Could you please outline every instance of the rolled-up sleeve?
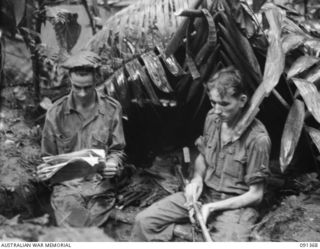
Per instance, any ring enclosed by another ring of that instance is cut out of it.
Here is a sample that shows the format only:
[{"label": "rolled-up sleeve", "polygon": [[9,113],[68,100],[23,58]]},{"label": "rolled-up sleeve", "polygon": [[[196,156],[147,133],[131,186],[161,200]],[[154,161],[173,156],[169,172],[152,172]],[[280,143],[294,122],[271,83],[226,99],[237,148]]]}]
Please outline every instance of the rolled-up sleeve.
[{"label": "rolled-up sleeve", "polygon": [[124,135],[122,119],[122,110],[120,104],[115,110],[112,122],[111,135],[111,140],[109,146],[109,152],[107,156],[107,160],[111,159],[115,161],[121,166],[125,157],[124,149],[126,144]]},{"label": "rolled-up sleeve", "polygon": [[252,142],[249,147],[248,152],[248,157],[246,174],[244,179],[246,184],[250,185],[258,183],[265,182],[269,174],[269,158],[271,146],[270,140],[268,136],[264,134],[256,137]]}]

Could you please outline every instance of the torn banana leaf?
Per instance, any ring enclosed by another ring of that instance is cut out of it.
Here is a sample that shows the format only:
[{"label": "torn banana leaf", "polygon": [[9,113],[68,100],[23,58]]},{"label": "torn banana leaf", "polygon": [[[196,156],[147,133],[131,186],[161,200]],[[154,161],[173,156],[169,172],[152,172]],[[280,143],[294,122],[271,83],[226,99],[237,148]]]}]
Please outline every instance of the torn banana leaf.
[{"label": "torn banana leaf", "polygon": [[143,99],[144,95],[144,91],[143,91],[139,76],[138,70],[136,70],[135,66],[137,59],[135,59],[125,64],[125,69],[129,75],[128,80],[127,78],[129,87],[130,88],[133,95],[133,99],[135,99],[140,106],[142,102],[140,101]]},{"label": "torn banana leaf", "polygon": [[308,40],[304,42],[304,46],[308,54],[313,56],[320,57],[320,40],[312,39],[308,39]]},{"label": "torn banana leaf", "polygon": [[312,19],[314,20],[306,20],[300,23],[300,27],[301,26],[308,32],[312,34],[314,33],[314,34],[319,36],[320,34],[320,21],[316,20]]},{"label": "torn banana leaf", "polygon": [[301,34],[290,33],[290,34],[285,35],[282,39],[282,47],[285,54],[286,54],[291,51],[297,48],[302,45],[307,38],[305,35]]},{"label": "torn banana leaf", "polygon": [[77,22],[78,14],[76,13],[72,13],[66,10],[60,10],[62,9],[55,10],[54,8],[50,8],[48,19],[53,26],[55,31],[57,41],[60,49],[65,50],[69,53],[70,53],[71,49],[74,47],[77,42],[81,32],[81,27],[79,23]]},{"label": "torn banana leaf", "polygon": [[[103,29],[90,39],[87,48],[100,54],[104,51],[117,44],[121,53],[125,52],[129,52],[127,44],[124,43],[124,38],[130,40],[136,49],[143,51],[147,48],[152,48],[160,43],[167,44],[178,28],[185,19],[181,17],[176,16],[175,12],[180,9],[193,8],[198,8],[203,1],[204,0],[190,0],[186,1],[176,0],[141,0],[139,1],[134,1],[132,4],[111,16],[106,22]],[[178,46],[181,44],[174,44]]]},{"label": "torn banana leaf", "polygon": [[303,79],[293,78],[292,79],[293,81],[299,91],[305,102],[308,109],[317,121],[320,123],[320,94],[317,90],[316,86],[313,84]]},{"label": "torn banana leaf", "polygon": [[262,82],[257,89],[253,95],[249,104],[249,108],[239,121],[234,131],[232,138],[233,141],[237,140],[251,123],[254,119],[259,110],[259,107],[264,98],[270,94],[270,93],[277,84],[284,69],[285,59],[280,38],[281,33],[281,29],[280,20],[281,18],[279,10],[275,8],[272,8],[265,11],[266,16],[270,26],[268,39],[269,43],[267,54],[265,69]]},{"label": "torn banana leaf", "polygon": [[303,34],[307,35],[298,25],[288,18],[286,17],[284,17],[282,22],[283,28],[282,26],[283,31],[288,33]]},{"label": "torn banana leaf", "polygon": [[157,87],[160,90],[166,93],[174,92],[168,81],[166,76],[165,71],[158,57],[153,51],[150,51],[140,56],[142,59],[149,74],[152,81]]},{"label": "torn banana leaf", "polygon": [[236,46],[232,47],[230,45],[227,41],[226,42],[222,36],[220,38],[221,47],[224,49],[220,53],[225,55],[228,58],[224,57],[224,58],[228,63],[228,65],[233,65],[237,68],[243,73],[244,81],[246,84],[248,88],[249,86],[253,92],[256,89],[257,85],[261,80],[262,79],[257,77],[259,76],[253,74],[251,70],[251,73],[247,72],[250,71],[250,66],[244,58],[243,54],[240,54],[241,50],[237,49],[237,47]]},{"label": "torn banana leaf", "polygon": [[[119,99],[116,96],[115,90],[113,82],[114,78],[114,74],[113,76],[108,78],[103,84],[103,87],[99,87],[98,90],[103,92],[103,90],[105,89],[107,94],[110,96],[114,97],[115,99]],[[104,87],[104,89],[102,88]]]},{"label": "torn banana leaf", "polygon": [[202,12],[206,19],[208,24],[208,34],[207,41],[197,54],[195,60],[197,66],[201,65],[204,60],[210,55],[210,50],[214,50],[213,49],[217,42],[217,33],[215,24],[211,15],[208,10],[204,9],[203,8]]},{"label": "torn banana leaf", "polygon": [[310,127],[306,127],[307,130],[313,142],[316,146],[319,152],[320,152],[320,131],[317,129]]},{"label": "torn banana leaf", "polygon": [[301,134],[302,129],[304,124],[305,112],[304,102],[295,98],[293,105],[292,105],[288,115],[286,121],[282,135],[281,141],[280,158],[280,168],[283,173],[292,160],[293,156]]},{"label": "torn banana leaf", "polygon": [[129,64],[129,66],[126,65],[126,69],[131,77],[133,77],[134,80],[139,79],[140,79],[143,86],[148,95],[148,96],[154,104],[160,104],[160,103],[159,99],[154,90],[150,79],[145,69],[140,63],[138,59],[135,59],[126,64]]},{"label": "torn banana leaf", "polygon": [[169,72],[175,76],[180,76],[184,74],[186,74],[185,73],[178,62],[177,62],[176,58],[172,55],[166,56],[162,49],[158,47],[156,48],[160,56],[160,57],[163,61],[166,66],[166,67],[169,71]]},{"label": "torn banana leaf", "polygon": [[246,37],[240,32],[235,24],[232,20],[229,20],[229,18],[224,12],[220,12],[219,14],[223,20],[224,25],[220,24],[222,25],[219,27],[224,27],[224,36],[226,40],[227,40],[229,44],[233,44],[233,47],[236,47],[242,55],[241,61],[242,60],[246,61],[249,66],[250,64],[250,67],[252,71],[251,73],[257,81],[261,81],[262,76],[261,75],[261,71],[259,63],[254,53],[250,43]]},{"label": "torn banana leaf", "polygon": [[193,24],[193,18],[190,18],[187,23],[188,23],[187,29],[186,32],[186,46],[185,44],[186,50],[186,55],[185,62],[193,79],[195,80],[199,78],[200,78],[200,74],[194,60],[195,57],[191,48],[191,36]]},{"label": "torn banana leaf", "polygon": [[115,71],[113,80],[112,82],[114,86],[116,97],[117,95],[117,100],[120,102],[124,109],[127,109],[128,105],[129,107],[130,99],[128,89],[127,79],[126,79],[123,68],[121,68],[116,71]]},{"label": "torn banana leaf", "polygon": [[251,38],[256,32],[256,27],[254,19],[251,14],[249,14],[248,8],[245,8],[245,4],[241,1],[237,0],[227,0],[228,5],[230,9],[229,15],[232,16],[240,28],[246,36],[246,37]]},{"label": "torn banana leaf", "polygon": [[289,79],[301,73],[308,69],[318,62],[319,62],[320,59],[315,57],[309,56],[301,56],[295,61],[289,70],[287,74],[287,79]]},{"label": "torn banana leaf", "polygon": [[[177,50],[178,48],[181,44],[185,35],[188,25],[188,20],[190,20],[186,17],[178,17],[181,24],[175,31],[173,36],[168,43],[166,47],[165,54],[168,55],[174,54]],[[202,4],[203,0],[195,0],[188,6],[181,9],[185,9],[188,8],[191,9],[196,9]],[[183,3],[187,4],[188,1],[182,1],[176,0],[176,2]],[[176,8],[177,10],[179,9],[177,8]],[[160,5],[160,0],[159,3]]]},{"label": "torn banana leaf", "polygon": [[319,90],[320,84],[319,86],[320,78],[320,65],[316,65],[318,66],[313,67],[305,76],[304,78],[309,82],[315,84]]}]

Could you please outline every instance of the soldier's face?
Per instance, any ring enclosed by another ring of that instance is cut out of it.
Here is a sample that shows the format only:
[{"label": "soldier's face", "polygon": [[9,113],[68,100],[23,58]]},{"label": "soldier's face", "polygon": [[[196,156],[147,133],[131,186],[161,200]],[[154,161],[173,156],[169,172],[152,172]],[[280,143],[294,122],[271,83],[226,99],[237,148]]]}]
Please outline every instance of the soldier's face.
[{"label": "soldier's face", "polygon": [[70,77],[72,88],[72,93],[75,98],[80,101],[86,101],[90,99],[94,94],[95,90],[95,84],[94,80],[93,73],[89,73],[84,75],[76,74],[77,73],[72,73],[71,72]]},{"label": "soldier's face", "polygon": [[247,101],[247,96],[243,94],[238,97],[230,96],[232,95],[228,92],[225,96],[221,96],[221,95],[216,88],[213,88],[209,93],[209,98],[212,106],[214,110],[214,113],[220,117],[222,121],[227,123],[232,124],[237,118],[241,113],[241,111],[245,105]]}]

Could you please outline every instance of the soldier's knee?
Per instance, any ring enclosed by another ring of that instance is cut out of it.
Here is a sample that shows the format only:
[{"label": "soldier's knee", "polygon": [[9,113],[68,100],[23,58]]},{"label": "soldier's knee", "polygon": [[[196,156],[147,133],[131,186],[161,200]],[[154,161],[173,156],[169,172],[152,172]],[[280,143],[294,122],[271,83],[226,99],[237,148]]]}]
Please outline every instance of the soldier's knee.
[{"label": "soldier's knee", "polygon": [[137,216],[135,218],[135,225],[137,226],[144,227],[148,226],[148,225],[150,222],[150,216],[148,210],[145,210],[137,214]]}]

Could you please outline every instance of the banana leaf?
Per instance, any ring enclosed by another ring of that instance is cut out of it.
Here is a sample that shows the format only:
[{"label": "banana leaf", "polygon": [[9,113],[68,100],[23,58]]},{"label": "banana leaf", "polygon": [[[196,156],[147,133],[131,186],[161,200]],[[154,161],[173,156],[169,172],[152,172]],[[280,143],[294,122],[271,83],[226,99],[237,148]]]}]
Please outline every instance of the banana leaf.
[{"label": "banana leaf", "polygon": [[320,34],[320,21],[313,19],[311,20],[306,20],[300,23],[301,28],[302,27],[308,32],[312,34],[315,34],[319,36]]},{"label": "banana leaf", "polygon": [[[222,49],[224,53],[228,58],[228,59],[224,57],[224,59],[228,61],[228,65],[233,65],[237,68],[243,73],[244,81],[246,82],[247,86],[251,88],[252,92],[256,89],[257,85],[261,80],[258,75],[256,75],[250,71],[251,67],[248,63],[244,58],[243,54],[241,54],[241,50],[237,49],[237,46],[235,45],[235,41],[232,40],[229,42],[226,41],[223,36],[220,36],[220,41]],[[223,31],[223,26],[219,26]]]},{"label": "banana leaf", "polygon": [[287,79],[289,79],[303,72],[311,67],[318,62],[319,62],[320,59],[310,56],[301,56],[295,61],[289,70],[287,74]]},{"label": "banana leaf", "polygon": [[152,103],[159,105],[160,103],[159,99],[154,90],[152,86],[151,80],[147,74],[146,70],[140,63],[138,59],[134,59],[129,63],[130,65],[131,66],[125,69],[127,69],[130,76],[135,77],[133,78],[138,77],[143,85],[145,90],[147,93],[149,98],[151,99]]},{"label": "banana leaf", "polygon": [[295,98],[293,105],[291,107],[288,115],[286,121],[282,135],[281,141],[280,158],[280,168],[283,173],[292,160],[296,146],[297,146],[301,133],[304,124],[305,112],[304,102]]},{"label": "banana leaf", "polygon": [[135,65],[136,63],[140,63],[136,59],[133,60],[125,64],[125,69],[129,76],[127,80],[128,80],[128,82],[129,88],[130,88],[133,95],[133,97],[138,103],[141,106],[142,101],[141,101],[144,97],[144,92],[142,88],[142,87],[138,73],[138,70],[136,70]]},{"label": "banana leaf", "polygon": [[60,50],[65,50],[69,53],[76,43],[77,42],[81,32],[81,27],[79,23],[77,22],[78,14],[76,13],[72,13],[66,10],[58,9],[60,10],[50,9],[48,16],[49,21],[51,22],[53,26],[55,31],[56,37]]},{"label": "banana leaf", "polygon": [[304,76],[304,79],[311,83],[315,84],[319,90],[320,84],[319,86],[320,78],[320,65],[318,65],[314,67]]},{"label": "banana leaf", "polygon": [[[120,52],[130,52],[123,40],[125,38],[131,41],[134,45],[137,48],[143,52],[159,45],[165,46],[176,32],[181,23],[183,23],[185,19],[175,15],[175,12],[180,9],[194,8],[198,8],[203,1],[204,0],[190,0],[186,1],[176,0],[164,0],[160,1],[156,0],[139,0],[118,12],[107,20],[104,26],[104,28],[91,38],[87,45],[87,48],[95,52],[100,53],[109,46],[111,47],[115,44],[118,44]],[[117,40],[115,34],[117,34],[118,38]]]},{"label": "banana leaf", "polygon": [[113,79],[111,82],[113,84],[113,88],[115,93],[116,98],[121,104],[123,108],[125,113],[130,104],[130,98],[129,94],[128,89],[127,79],[124,73],[124,69],[122,68],[121,68],[116,71],[115,71]]},{"label": "banana leaf", "polygon": [[304,44],[304,42],[307,38],[305,35],[301,34],[290,33],[286,35],[282,38],[282,47],[285,54],[286,54],[291,51],[295,49]]},{"label": "banana leaf", "polygon": [[197,67],[194,59],[195,57],[193,51],[191,47],[191,37],[193,24],[194,18],[190,18],[187,23],[188,23],[187,29],[186,32],[186,43],[185,47],[186,53],[185,65],[187,66],[192,77],[195,80],[201,77]]},{"label": "banana leaf", "polygon": [[230,16],[233,16],[234,19],[243,33],[245,33],[246,37],[249,38],[253,37],[256,33],[257,27],[255,20],[250,12],[252,12],[248,7],[246,2],[242,2],[238,0],[225,0],[227,1],[230,8],[231,14]]},{"label": "banana leaf", "polygon": [[168,81],[166,76],[165,71],[158,57],[153,51],[149,51],[149,52],[142,54],[141,57],[149,74],[152,81],[157,87],[160,90],[166,93],[174,92]]},{"label": "banana leaf", "polygon": [[180,76],[184,74],[186,74],[185,73],[178,62],[177,62],[176,58],[172,55],[166,56],[164,52],[161,48],[157,47],[156,50],[159,53],[160,57],[164,63],[166,67],[172,75],[176,76]]},{"label": "banana leaf", "polygon": [[308,40],[304,42],[304,46],[308,53],[308,54],[313,56],[320,57],[320,40],[316,39],[308,39]]},{"label": "banana leaf", "polygon": [[308,36],[297,24],[290,19],[286,17],[284,17],[282,21],[282,26],[283,32],[288,33],[300,34]]},{"label": "banana leaf", "polygon": [[306,127],[307,130],[313,142],[316,146],[319,152],[320,152],[320,131],[317,129],[310,127]]},{"label": "banana leaf", "polygon": [[206,19],[208,24],[208,28],[207,41],[203,47],[200,50],[196,56],[195,61],[196,65],[200,66],[210,54],[210,50],[214,50],[213,49],[217,42],[217,33],[215,24],[211,15],[208,10],[204,9],[203,8],[202,12]]},{"label": "banana leaf", "polygon": [[[223,20],[224,25],[219,26],[219,27],[224,26],[226,31],[224,33],[226,39],[231,43],[233,42],[238,49],[242,56],[241,60],[246,61],[247,63],[250,67],[250,74],[259,82],[260,82],[262,77],[261,75],[261,71],[259,63],[254,53],[250,43],[246,37],[239,31],[237,27],[229,17],[223,12],[219,12],[219,15]],[[245,73],[249,73],[247,72],[242,72]]]},{"label": "banana leaf", "polygon": [[[166,47],[165,53],[167,56],[170,55],[174,54],[177,50],[178,48],[181,44],[188,26],[188,18],[186,17],[180,17],[179,19],[181,23],[175,31],[173,36],[168,43]],[[196,9],[202,4],[203,0],[199,0],[195,1],[191,1],[193,2],[186,8],[176,8],[177,10],[182,9]],[[186,1],[182,1],[176,0],[176,2],[188,2]]]},{"label": "banana leaf", "polygon": [[237,140],[251,123],[258,112],[259,111],[259,107],[264,98],[270,94],[270,93],[277,84],[284,69],[285,57],[283,52],[280,38],[281,32],[281,26],[280,24],[281,18],[279,10],[275,8],[270,8],[265,11],[266,16],[270,26],[269,33],[269,44],[266,61],[265,69],[262,82],[257,89],[253,95],[249,104],[249,107],[246,112],[240,120],[235,128],[232,138],[233,141]]},{"label": "banana leaf", "polygon": [[300,93],[308,109],[316,120],[320,123],[320,94],[317,90],[316,86],[313,84],[303,79],[293,78],[292,79],[292,80],[296,86]]}]

